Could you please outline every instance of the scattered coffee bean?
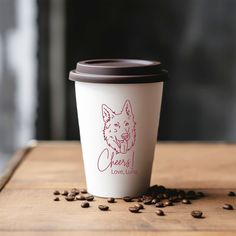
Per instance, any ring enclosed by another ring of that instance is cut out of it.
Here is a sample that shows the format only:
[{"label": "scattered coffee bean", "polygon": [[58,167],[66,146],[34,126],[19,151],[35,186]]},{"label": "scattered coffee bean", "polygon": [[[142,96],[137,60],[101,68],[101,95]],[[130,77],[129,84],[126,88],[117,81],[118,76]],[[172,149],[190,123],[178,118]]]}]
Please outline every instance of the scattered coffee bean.
[{"label": "scattered coffee bean", "polygon": [[151,204],[155,204],[160,201],[159,199],[155,198],[153,200],[152,198]]},{"label": "scattered coffee bean", "polygon": [[151,199],[152,201],[153,197],[150,195],[143,195],[142,198],[143,201],[147,199]]},{"label": "scattered coffee bean", "polygon": [[142,202],[142,198],[141,197],[137,198],[136,202],[137,201],[138,202]]},{"label": "scattered coffee bean", "polygon": [[201,212],[203,211],[195,210],[191,212],[192,217],[197,218],[202,218],[203,213]]},{"label": "scattered coffee bean", "polygon": [[132,198],[129,196],[125,196],[124,198],[123,196],[123,200],[126,202],[132,202]]},{"label": "scattered coffee bean", "polygon": [[76,196],[70,195],[69,195],[64,198],[68,201],[74,201],[75,197]]},{"label": "scattered coffee bean", "polygon": [[89,195],[84,198],[88,201],[93,201],[94,200],[94,196],[93,195]]},{"label": "scattered coffee bean", "polygon": [[70,193],[66,196],[69,197],[74,197],[75,199],[76,194],[74,193]]},{"label": "scattered coffee bean", "polygon": [[61,195],[66,196],[68,195],[68,191],[66,190],[64,190],[61,194]]},{"label": "scattered coffee bean", "polygon": [[168,200],[164,202],[164,206],[173,206],[173,202],[169,200]]},{"label": "scattered coffee bean", "polygon": [[159,210],[156,210],[156,214],[159,216],[164,216],[165,215],[163,211],[161,209],[157,209]]},{"label": "scattered coffee bean", "polygon": [[111,198],[113,197],[107,199],[108,204],[109,203],[115,203],[115,198]]},{"label": "scattered coffee bean", "polygon": [[87,193],[87,189],[83,188],[81,190],[80,188],[80,193],[86,194]]},{"label": "scattered coffee bean", "polygon": [[186,198],[193,200],[195,200],[197,197],[195,191],[191,191],[193,190],[189,191],[188,191],[186,195]]},{"label": "scattered coffee bean", "polygon": [[223,207],[223,209],[228,210],[233,210],[234,209],[232,205],[230,204],[224,204]]},{"label": "scattered coffee bean", "polygon": [[196,195],[195,191],[191,190],[190,189],[187,193],[187,195]]},{"label": "scattered coffee bean", "polygon": [[154,198],[151,200],[151,204],[156,204],[158,201],[157,202],[156,198]]},{"label": "scattered coffee bean", "polygon": [[138,213],[140,209],[140,208],[135,206],[133,207],[129,207],[129,211],[133,213]]},{"label": "scattered coffee bean", "polygon": [[178,193],[178,190],[176,189],[168,189],[168,193],[169,197],[177,197]]},{"label": "scattered coffee bean", "polygon": [[180,199],[183,199],[185,196],[185,192],[183,191],[179,191],[178,196],[176,196]]},{"label": "scattered coffee bean", "polygon": [[140,209],[144,209],[144,206],[140,203],[138,203],[134,205],[134,207],[138,207]]},{"label": "scattered coffee bean", "polygon": [[160,202],[161,200],[161,198],[157,196],[154,198],[158,201],[156,202]]},{"label": "scattered coffee bean", "polygon": [[76,196],[76,200],[85,200],[85,196],[81,194],[80,194]]},{"label": "scattered coffee bean", "polygon": [[184,204],[191,204],[191,201],[188,199],[183,199],[182,202]]},{"label": "scattered coffee bean", "polygon": [[163,208],[164,206],[164,204],[162,202],[158,202],[154,205],[159,208]]},{"label": "scattered coffee bean", "polygon": [[85,201],[86,202],[82,202],[81,205],[82,208],[88,208],[90,206],[89,202]]},{"label": "scattered coffee bean", "polygon": [[152,203],[152,198],[147,198],[143,200],[143,204],[147,205],[151,205]]},{"label": "scattered coffee bean", "polygon": [[[166,206],[172,206],[173,203],[182,202],[182,204],[191,204],[190,198],[192,200],[198,199],[204,197],[204,193],[200,192],[196,192],[192,190],[186,192],[183,190],[173,189],[169,189],[162,186],[155,185],[149,188],[147,192],[141,197],[135,198],[137,203],[133,206],[128,208],[130,212],[134,213],[138,213],[141,209],[145,209],[144,208],[143,204],[148,205],[154,204],[158,208],[162,208]],[[81,207],[86,208],[90,206],[89,201],[94,201],[94,196],[88,193],[86,189],[82,188],[82,189],[74,188],[69,191],[65,190],[61,192],[61,195],[63,195],[67,201],[82,200],[88,200],[81,203]],[[191,215],[196,218],[202,218],[202,211],[191,211]],[[109,208],[109,206],[103,205],[99,205],[98,208],[103,211],[107,211]],[[122,198],[126,202],[133,202],[133,198],[129,196],[126,196]],[[232,210],[233,206],[229,204],[224,204],[223,208],[228,210]],[[161,209],[157,209],[156,212],[157,215],[162,216],[166,214]],[[116,202],[115,198],[107,198],[107,202],[112,203]],[[229,192],[227,196],[236,196],[235,192]],[[60,195],[60,193],[57,189],[52,193],[55,195]],[[60,201],[59,197],[55,197],[53,201]],[[84,192],[85,196],[82,194]]]},{"label": "scattered coffee bean", "polygon": [[166,188],[164,186],[160,185],[158,186],[157,187],[157,192],[163,194],[166,190]]},{"label": "scattered coffee bean", "polygon": [[75,188],[74,188],[72,189],[71,189],[70,193],[72,193],[76,195],[78,195],[80,193],[79,189]]},{"label": "scattered coffee bean", "polygon": [[60,192],[57,190],[55,190],[53,194],[56,195],[60,195]]},{"label": "scattered coffee bean", "polygon": [[197,197],[201,198],[206,196],[205,195],[203,192],[202,192],[197,192]]},{"label": "scattered coffee bean", "polygon": [[154,194],[158,194],[158,186],[156,185],[152,185],[154,186],[151,186],[146,190],[146,194],[152,194],[150,195]]},{"label": "scattered coffee bean", "polygon": [[164,199],[163,194],[158,194],[157,197],[158,198],[161,200]]},{"label": "scattered coffee bean", "polygon": [[228,196],[232,197],[236,196],[235,192],[231,191],[228,193]]},{"label": "scattered coffee bean", "polygon": [[162,198],[167,199],[170,197],[169,194],[165,193],[162,195]]},{"label": "scattered coffee bean", "polygon": [[171,198],[167,199],[173,203],[176,203],[182,201],[177,197],[169,197]]},{"label": "scattered coffee bean", "polygon": [[109,206],[105,205],[99,205],[98,208],[102,211],[107,211],[109,208]]}]

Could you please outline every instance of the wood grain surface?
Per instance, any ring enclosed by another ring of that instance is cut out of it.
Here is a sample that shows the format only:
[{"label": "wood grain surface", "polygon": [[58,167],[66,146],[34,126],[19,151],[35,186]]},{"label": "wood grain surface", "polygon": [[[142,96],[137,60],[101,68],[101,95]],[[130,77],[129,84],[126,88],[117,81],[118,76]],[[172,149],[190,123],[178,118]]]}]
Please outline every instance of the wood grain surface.
[{"label": "wood grain surface", "polygon": [[34,147],[36,147],[37,143],[35,140],[31,140],[26,147],[17,151],[13,157],[11,158],[6,167],[1,173],[0,176],[0,191],[2,190],[11,177],[15,170],[21,162]]},{"label": "wood grain surface", "polygon": [[[128,211],[128,207],[134,204],[118,199],[117,203],[109,204],[111,210],[103,213],[97,208],[98,204],[107,204],[106,199],[96,198],[88,209],[80,208],[80,201],[68,202],[63,198],[58,202],[53,201],[53,193],[55,189],[62,190],[77,187],[85,187],[85,182],[80,144],[76,142],[42,142],[29,153],[0,193],[0,235],[128,235],[212,235],[236,235],[236,210],[228,211],[222,209],[223,203],[230,203],[236,207],[236,197],[227,197],[228,191],[236,191],[236,145],[232,144],[184,143],[159,143],[156,148],[152,177],[152,184],[161,184],[167,187],[200,190],[207,194],[203,199],[193,201],[192,205],[184,205],[180,203],[173,206],[163,208],[167,216],[160,217],[155,214],[156,209],[153,205],[145,206],[145,210],[138,214],[133,214]],[[203,210],[205,218],[201,219],[195,219],[191,217],[190,212],[196,209]]]}]

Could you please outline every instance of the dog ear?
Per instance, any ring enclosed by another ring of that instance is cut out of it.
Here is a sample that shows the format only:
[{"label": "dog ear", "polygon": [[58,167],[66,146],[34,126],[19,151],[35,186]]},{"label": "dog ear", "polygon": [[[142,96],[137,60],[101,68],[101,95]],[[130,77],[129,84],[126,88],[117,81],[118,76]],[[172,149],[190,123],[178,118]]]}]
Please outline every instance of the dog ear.
[{"label": "dog ear", "polygon": [[131,104],[129,100],[125,100],[127,101],[125,102],[122,110],[122,113],[124,113],[129,117],[134,117],[132,110]]},{"label": "dog ear", "polygon": [[111,120],[114,116],[114,113],[107,105],[103,104],[102,107],[102,114],[104,122],[106,123]]}]

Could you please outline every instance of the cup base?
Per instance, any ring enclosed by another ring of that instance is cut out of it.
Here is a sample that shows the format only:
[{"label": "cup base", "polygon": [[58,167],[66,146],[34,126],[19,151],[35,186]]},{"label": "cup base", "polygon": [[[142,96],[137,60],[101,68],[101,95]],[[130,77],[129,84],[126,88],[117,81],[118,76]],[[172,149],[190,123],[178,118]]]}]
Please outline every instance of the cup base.
[{"label": "cup base", "polygon": [[108,198],[112,197],[114,198],[121,199],[126,196],[131,196],[129,197],[136,198],[142,196],[146,191],[148,187],[146,187],[143,191],[135,192],[124,192],[123,194],[121,193],[104,193],[93,191],[89,189],[88,188],[88,193],[91,194],[96,197],[103,198]]}]

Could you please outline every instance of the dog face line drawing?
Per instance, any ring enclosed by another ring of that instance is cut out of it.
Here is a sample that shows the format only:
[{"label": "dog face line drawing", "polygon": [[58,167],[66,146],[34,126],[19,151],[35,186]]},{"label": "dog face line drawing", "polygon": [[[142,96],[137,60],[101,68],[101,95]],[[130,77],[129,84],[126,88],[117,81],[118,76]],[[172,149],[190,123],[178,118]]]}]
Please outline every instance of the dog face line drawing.
[{"label": "dog face line drawing", "polygon": [[102,105],[102,115],[104,123],[104,127],[103,132],[104,139],[107,143],[116,153],[116,154],[120,153],[124,154],[126,153],[134,146],[136,138],[136,131],[135,126],[136,124],[134,120],[134,115],[132,109],[131,104],[129,100],[126,100],[120,113],[115,112],[105,104]]}]

